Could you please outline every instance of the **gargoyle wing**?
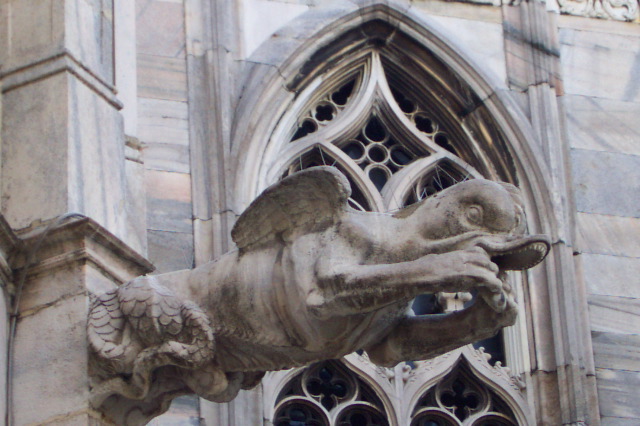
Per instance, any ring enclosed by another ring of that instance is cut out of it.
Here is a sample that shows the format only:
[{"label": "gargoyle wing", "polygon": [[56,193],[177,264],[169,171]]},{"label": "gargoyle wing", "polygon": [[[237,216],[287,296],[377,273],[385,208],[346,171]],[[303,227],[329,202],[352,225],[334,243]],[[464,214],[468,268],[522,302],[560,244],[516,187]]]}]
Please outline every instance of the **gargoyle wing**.
[{"label": "gargoyle wing", "polygon": [[234,241],[240,250],[244,251],[262,246],[272,241],[282,240],[288,241],[292,235],[301,235],[321,231],[332,226],[347,209],[347,201],[351,193],[351,187],[346,177],[335,167],[321,166],[307,169],[289,176],[268,188],[256,199],[250,205],[238,219],[231,233]]}]

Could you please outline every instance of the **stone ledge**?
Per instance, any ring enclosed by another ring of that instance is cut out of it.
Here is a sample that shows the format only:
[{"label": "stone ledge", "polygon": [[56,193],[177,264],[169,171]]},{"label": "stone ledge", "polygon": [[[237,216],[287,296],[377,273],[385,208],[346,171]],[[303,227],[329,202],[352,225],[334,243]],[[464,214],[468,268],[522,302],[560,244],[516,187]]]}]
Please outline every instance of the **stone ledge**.
[{"label": "stone ledge", "polygon": [[[68,247],[70,242],[76,245],[84,238],[88,238],[95,246],[86,245],[95,249],[101,248],[114,253],[114,257],[130,264],[139,271],[138,275],[149,273],[155,269],[151,263],[94,220],[88,217],[69,219],[58,225],[51,227],[39,250],[40,255],[36,260],[41,261],[53,255],[71,251]],[[41,237],[43,230],[53,221],[49,221],[44,223],[38,224],[37,228],[31,228],[18,231],[19,236],[23,242],[26,250],[34,246]],[[24,264],[24,256],[21,263],[17,262],[18,268]],[[41,253],[52,253],[47,255]]]},{"label": "stone ledge", "polygon": [[63,72],[68,72],[76,77],[88,87],[114,107],[119,110],[123,108],[123,104],[119,101],[115,95],[117,91],[113,85],[107,82],[84,65],[67,50],[63,50],[48,57],[18,68],[8,70],[1,74],[0,77],[3,81],[2,92],[5,93],[29,84]]},{"label": "stone ledge", "polygon": [[[151,263],[92,219],[86,218],[72,219],[48,228],[50,224],[39,224],[38,228],[25,231],[22,236],[23,249],[17,256],[14,263],[14,275],[21,278],[27,264],[24,293],[20,305],[21,311],[32,311],[82,291],[122,284],[137,276],[152,272],[155,268]],[[65,282],[64,286],[53,285],[61,280]],[[28,256],[33,256],[31,262]]]}]

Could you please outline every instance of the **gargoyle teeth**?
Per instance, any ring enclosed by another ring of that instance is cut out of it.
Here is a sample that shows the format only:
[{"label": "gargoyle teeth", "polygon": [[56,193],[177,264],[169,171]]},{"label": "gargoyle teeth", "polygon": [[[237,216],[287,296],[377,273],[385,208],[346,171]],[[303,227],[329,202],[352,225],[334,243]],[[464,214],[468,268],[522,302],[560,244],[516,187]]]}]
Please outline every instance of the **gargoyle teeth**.
[{"label": "gargoyle teeth", "polygon": [[544,240],[537,237],[524,238],[504,243],[501,248],[499,245],[492,247],[488,250],[491,254],[492,261],[497,264],[501,270],[518,270],[527,269],[537,264],[544,259],[548,252],[549,248],[549,244]]}]

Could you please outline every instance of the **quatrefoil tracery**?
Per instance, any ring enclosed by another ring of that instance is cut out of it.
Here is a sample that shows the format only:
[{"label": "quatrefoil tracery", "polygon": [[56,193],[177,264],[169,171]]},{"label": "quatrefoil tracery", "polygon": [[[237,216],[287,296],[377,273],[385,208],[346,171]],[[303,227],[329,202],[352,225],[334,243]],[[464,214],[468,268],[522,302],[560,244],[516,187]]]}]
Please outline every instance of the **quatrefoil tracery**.
[{"label": "quatrefoil tracery", "polygon": [[339,361],[326,361],[314,364],[292,378],[282,390],[276,401],[274,421],[274,426],[315,426],[321,424],[325,426],[333,425],[340,426],[389,426],[384,406],[373,390]]},{"label": "quatrefoil tracery", "polygon": [[[279,176],[291,174],[301,169],[319,165],[330,165],[338,167],[350,178],[353,191],[352,206],[364,210],[390,211],[408,205],[462,180],[481,176],[471,166],[459,157],[456,146],[467,142],[452,140],[451,133],[438,120],[437,115],[417,100],[419,94],[402,92],[404,85],[388,79],[379,55],[372,51],[364,65],[337,78],[338,83],[314,86],[314,90],[321,95],[300,95],[306,101],[303,114],[296,118],[288,131],[288,142],[281,146],[280,153],[272,168]],[[283,119],[283,126],[292,119]],[[426,173],[427,168],[436,173]]]}]

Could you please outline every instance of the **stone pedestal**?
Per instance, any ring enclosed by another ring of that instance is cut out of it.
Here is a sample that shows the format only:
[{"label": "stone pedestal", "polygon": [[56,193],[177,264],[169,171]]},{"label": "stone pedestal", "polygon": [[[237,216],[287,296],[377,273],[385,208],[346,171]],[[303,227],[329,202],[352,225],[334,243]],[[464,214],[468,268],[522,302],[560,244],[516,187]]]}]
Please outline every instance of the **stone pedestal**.
[{"label": "stone pedestal", "polygon": [[[43,238],[44,225],[23,235],[25,251],[17,262],[17,278],[25,273],[25,264],[29,264],[19,302],[19,311],[13,353],[13,424],[62,424],[67,425],[110,424],[89,405],[89,373],[86,326],[91,293],[100,293],[119,285],[136,276],[150,272],[153,268],[150,263],[93,220],[85,218],[68,220],[60,225],[51,227]],[[29,254],[37,247],[33,262],[27,261]]]}]

